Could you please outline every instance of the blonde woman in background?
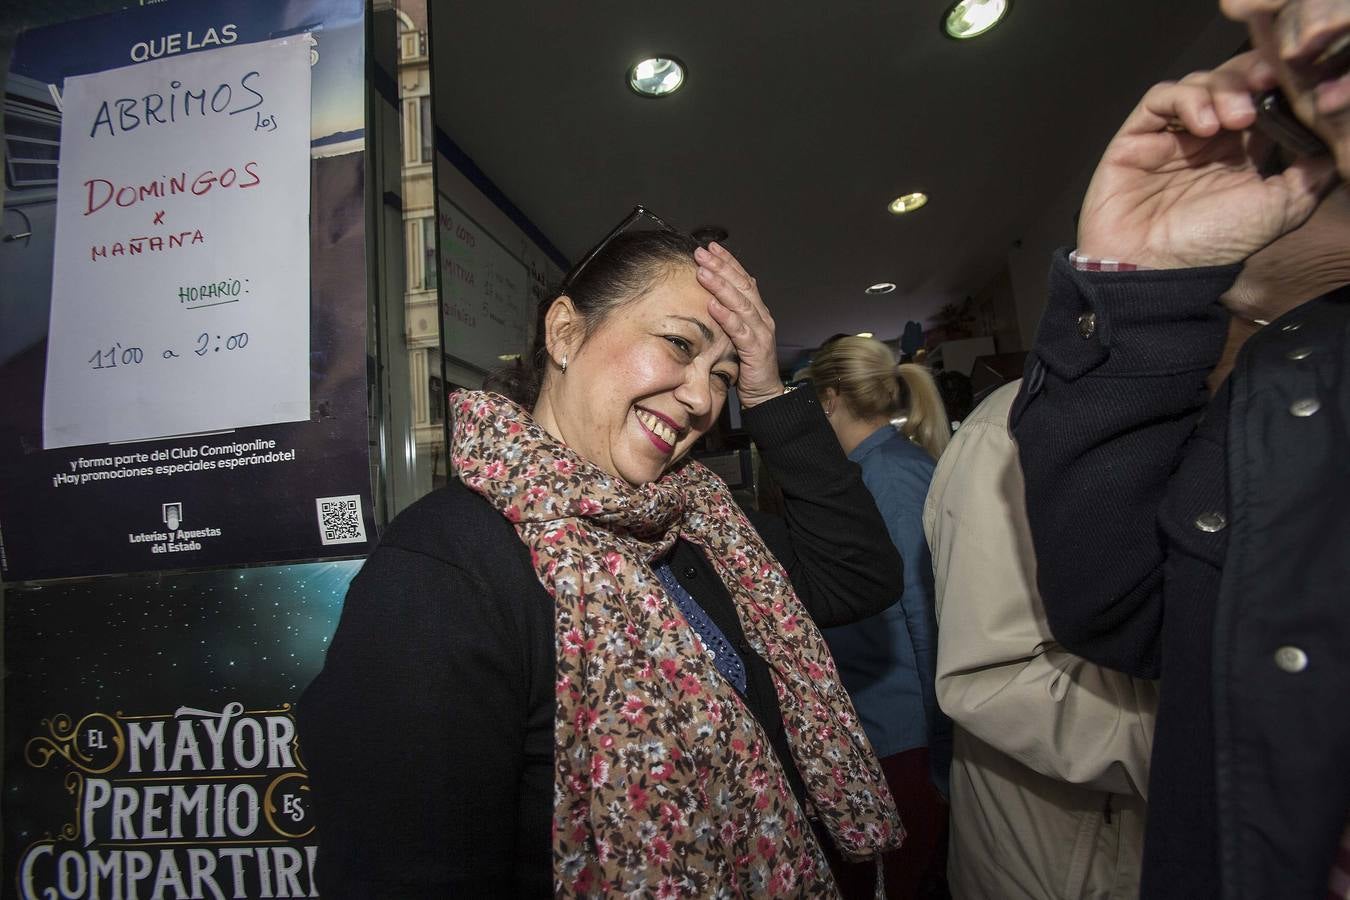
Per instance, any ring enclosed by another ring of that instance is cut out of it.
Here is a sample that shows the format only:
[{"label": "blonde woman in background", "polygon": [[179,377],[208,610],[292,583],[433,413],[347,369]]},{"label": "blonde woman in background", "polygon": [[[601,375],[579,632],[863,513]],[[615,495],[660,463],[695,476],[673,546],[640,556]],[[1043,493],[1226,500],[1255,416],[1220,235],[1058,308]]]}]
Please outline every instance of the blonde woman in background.
[{"label": "blonde woman in background", "polygon": [[[827,343],[813,359],[808,373],[831,425],[849,459],[861,465],[863,479],[884,518],[891,539],[905,562],[901,600],[880,614],[848,626],[825,629],[824,635],[882,766],[909,835],[903,847],[883,857],[885,895],[891,899],[915,897],[926,876],[942,878],[939,850],[945,843],[947,812],[944,796],[950,759],[950,725],[942,719],[934,695],[936,638],[932,566],[921,518],[935,463],[950,439],[950,425],[933,377],[924,366],[897,363],[889,347],[871,338],[843,337]],[[846,867],[840,884],[845,896],[871,897],[874,889],[872,867]]]}]

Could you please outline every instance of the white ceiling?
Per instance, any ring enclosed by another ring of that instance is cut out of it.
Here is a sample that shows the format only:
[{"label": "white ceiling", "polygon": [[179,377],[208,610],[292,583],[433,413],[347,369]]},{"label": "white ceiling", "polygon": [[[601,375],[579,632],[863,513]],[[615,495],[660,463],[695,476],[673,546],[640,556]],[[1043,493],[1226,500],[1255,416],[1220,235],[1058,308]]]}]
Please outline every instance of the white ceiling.
[{"label": "white ceiling", "polygon": [[[1065,191],[1080,192],[1107,139],[1149,83],[1218,61],[1237,48],[1244,35],[1218,18],[1216,0],[1017,0],[1006,23],[980,40],[959,43],[941,35],[939,23],[948,0],[862,0],[832,3],[770,3],[754,0],[717,4],[499,1],[432,5],[434,100],[438,123],[569,258],[577,258],[638,201],[685,228],[717,223],[731,230],[730,245],[759,279],[785,348],[813,346],[832,333],[868,330],[883,338],[984,286],[1005,264],[1009,250]],[[623,83],[628,64],[655,53],[675,54],[687,64],[690,78],[682,91],[664,100],[639,99]],[[898,219],[885,211],[890,198],[920,189],[933,197],[927,209]],[[900,290],[880,299],[861,292],[876,281],[896,281]],[[1059,241],[1072,240],[1071,216],[1065,214]]]}]

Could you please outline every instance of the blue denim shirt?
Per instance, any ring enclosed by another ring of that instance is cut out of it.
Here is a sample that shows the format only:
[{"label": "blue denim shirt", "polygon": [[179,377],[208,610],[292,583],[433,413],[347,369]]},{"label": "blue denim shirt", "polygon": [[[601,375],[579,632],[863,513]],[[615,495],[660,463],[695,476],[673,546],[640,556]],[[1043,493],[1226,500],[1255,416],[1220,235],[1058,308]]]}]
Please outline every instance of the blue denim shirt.
[{"label": "blue denim shirt", "polygon": [[[931,557],[922,526],[922,511],[936,463],[926,452],[888,424],[874,432],[849,453],[849,458],[861,466],[863,479],[884,518],[891,539],[904,560],[904,587],[899,602],[878,615],[850,625],[823,630],[825,637],[875,751],[881,757],[930,745],[930,729],[942,730],[934,692],[936,641],[933,575]],[[945,790],[946,764],[934,759],[935,781]],[[934,746],[935,758],[942,748]]]}]

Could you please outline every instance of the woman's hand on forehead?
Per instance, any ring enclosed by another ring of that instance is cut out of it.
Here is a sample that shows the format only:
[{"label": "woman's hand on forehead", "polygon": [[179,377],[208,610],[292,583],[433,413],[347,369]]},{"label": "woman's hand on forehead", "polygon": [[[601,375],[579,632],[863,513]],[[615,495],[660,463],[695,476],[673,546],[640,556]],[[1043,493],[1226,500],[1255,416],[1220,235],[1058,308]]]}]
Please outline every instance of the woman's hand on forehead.
[{"label": "woman's hand on forehead", "polygon": [[695,253],[699,281],[714,297],[709,302],[709,313],[730,338],[739,358],[740,368],[737,391],[742,407],[749,408],[784,393],[778,371],[774,322],[760,296],[756,282],[728,250],[714,242],[707,249],[699,248]]}]

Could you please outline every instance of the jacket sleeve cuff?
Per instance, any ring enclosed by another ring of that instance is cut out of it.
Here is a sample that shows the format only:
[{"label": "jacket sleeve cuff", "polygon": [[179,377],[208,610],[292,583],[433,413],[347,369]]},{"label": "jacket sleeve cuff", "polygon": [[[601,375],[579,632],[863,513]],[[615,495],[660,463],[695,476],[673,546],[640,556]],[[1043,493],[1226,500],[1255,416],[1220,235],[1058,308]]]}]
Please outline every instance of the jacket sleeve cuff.
[{"label": "jacket sleeve cuff", "polygon": [[1091,372],[1103,376],[1164,375],[1212,368],[1222,354],[1229,314],[1219,301],[1241,270],[1241,265],[1199,268],[1116,272],[1078,271],[1063,250],[1056,252],[1050,275],[1048,303],[1037,334],[1035,354],[1053,374],[1069,382]]},{"label": "jacket sleeve cuff", "polygon": [[743,411],[744,425],[765,459],[778,470],[798,471],[802,468],[819,471],[826,461],[836,460],[841,467],[846,467],[847,460],[821,408],[815,391],[809,387],[802,387]]}]

